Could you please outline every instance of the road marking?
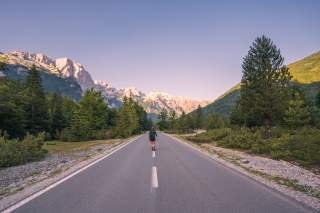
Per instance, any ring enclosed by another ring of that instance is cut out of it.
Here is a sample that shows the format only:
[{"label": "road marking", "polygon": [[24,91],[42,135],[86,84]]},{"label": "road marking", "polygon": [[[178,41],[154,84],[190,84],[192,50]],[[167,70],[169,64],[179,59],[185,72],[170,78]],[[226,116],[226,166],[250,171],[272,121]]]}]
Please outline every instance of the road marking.
[{"label": "road marking", "polygon": [[155,151],[152,151],[152,158],[155,158]]},{"label": "road marking", "polygon": [[158,188],[158,180],[157,173],[157,169],[154,165],[152,168],[152,187],[154,188]]},{"label": "road marking", "polygon": [[108,157],[114,153],[120,150],[126,146],[139,139],[142,136],[139,136],[126,143],[121,145],[106,155],[96,160],[82,168],[72,173],[58,181],[37,192],[26,198],[22,200],[11,206],[3,211],[3,213],[9,213],[13,211],[27,203],[36,198],[55,187],[67,180],[71,178],[81,172],[94,165],[99,162]]}]

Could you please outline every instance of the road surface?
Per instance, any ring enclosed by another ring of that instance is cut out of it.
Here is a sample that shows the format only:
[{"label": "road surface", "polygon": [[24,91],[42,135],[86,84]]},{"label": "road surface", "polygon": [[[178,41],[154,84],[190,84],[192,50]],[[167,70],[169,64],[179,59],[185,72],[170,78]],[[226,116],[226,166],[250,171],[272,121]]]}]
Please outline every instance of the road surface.
[{"label": "road surface", "polygon": [[310,212],[298,203],[226,167],[195,150],[163,134],[159,134],[159,149],[154,157],[147,144],[147,135],[144,135],[115,153],[27,203],[13,212],[26,213],[103,213],[107,212],[114,213],[122,213],[129,212],[134,213],[151,212],[198,213],[207,212],[228,213],[235,212],[240,213],[261,212],[287,213]]}]

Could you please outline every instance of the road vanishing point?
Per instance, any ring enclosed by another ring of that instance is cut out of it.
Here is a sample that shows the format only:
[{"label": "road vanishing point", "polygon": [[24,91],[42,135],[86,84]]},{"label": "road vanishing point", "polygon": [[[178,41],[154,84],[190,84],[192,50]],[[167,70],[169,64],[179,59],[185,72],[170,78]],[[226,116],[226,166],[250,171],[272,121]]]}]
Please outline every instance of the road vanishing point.
[{"label": "road vanishing point", "polygon": [[112,154],[37,196],[12,207],[6,212],[31,213],[122,213],[128,212],[133,213],[221,213],[249,213],[253,212],[260,213],[291,213],[312,212],[312,210],[293,200],[247,177],[227,167],[196,150],[163,133],[159,133],[158,142],[159,146],[156,153],[152,153],[148,141],[148,135],[144,134]]}]

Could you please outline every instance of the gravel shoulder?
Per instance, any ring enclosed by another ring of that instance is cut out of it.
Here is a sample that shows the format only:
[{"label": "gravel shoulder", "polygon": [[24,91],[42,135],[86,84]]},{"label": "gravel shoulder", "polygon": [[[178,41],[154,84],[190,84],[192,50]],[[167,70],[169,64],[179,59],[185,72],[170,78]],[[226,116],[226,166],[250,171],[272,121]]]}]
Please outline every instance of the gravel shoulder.
[{"label": "gravel shoulder", "polygon": [[178,139],[182,142],[192,146],[217,161],[259,182],[296,200],[305,205],[317,210],[320,210],[320,176],[308,170],[288,162],[280,160],[279,161],[264,157],[253,155],[242,151],[234,150],[218,147],[213,144],[197,144],[187,140],[182,135],[171,135]]},{"label": "gravel shoulder", "polygon": [[123,140],[119,139],[82,142],[73,142],[69,143],[63,142],[46,142],[45,147],[49,152],[45,159],[35,162],[33,162],[23,165],[0,169],[0,211],[39,191],[52,184],[83,167],[111,152],[119,146],[132,140],[132,138]]}]

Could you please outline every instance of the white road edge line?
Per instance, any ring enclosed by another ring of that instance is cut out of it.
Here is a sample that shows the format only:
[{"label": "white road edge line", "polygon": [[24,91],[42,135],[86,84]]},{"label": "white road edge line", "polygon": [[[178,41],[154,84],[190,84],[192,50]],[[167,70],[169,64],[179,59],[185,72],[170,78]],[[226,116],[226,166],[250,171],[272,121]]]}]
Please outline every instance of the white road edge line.
[{"label": "white road edge line", "polygon": [[171,138],[172,139],[177,141],[178,142],[179,142],[184,145],[201,153],[210,158],[211,158],[210,156],[203,152],[199,149],[195,147],[190,144],[185,142],[180,139],[170,135],[171,134],[164,133],[166,136]]},{"label": "white road edge line", "polygon": [[158,182],[157,171],[157,167],[153,166],[152,169],[152,187],[154,188],[158,188]]},{"label": "white road edge line", "polygon": [[58,181],[35,193],[30,196],[3,210],[3,213],[9,213],[24,205],[32,200],[36,198],[55,187],[67,180],[80,173],[81,172],[94,165],[106,158],[110,156],[114,153],[120,150],[126,146],[139,139],[142,135],[141,135],[124,144],[123,144],[116,148],[112,151],[106,155],[98,159],[82,168],[72,173]]},{"label": "white road edge line", "polygon": [[152,151],[152,158],[155,158],[155,151]]}]

